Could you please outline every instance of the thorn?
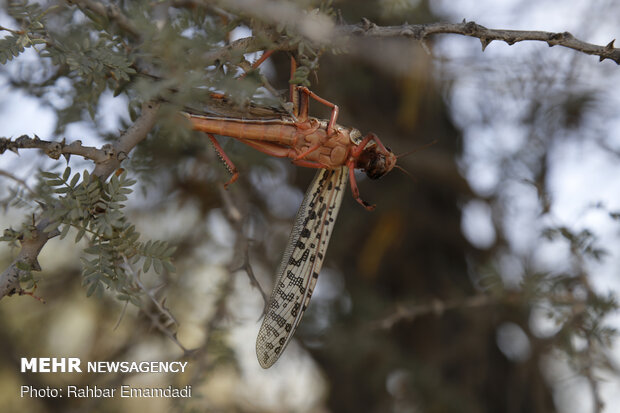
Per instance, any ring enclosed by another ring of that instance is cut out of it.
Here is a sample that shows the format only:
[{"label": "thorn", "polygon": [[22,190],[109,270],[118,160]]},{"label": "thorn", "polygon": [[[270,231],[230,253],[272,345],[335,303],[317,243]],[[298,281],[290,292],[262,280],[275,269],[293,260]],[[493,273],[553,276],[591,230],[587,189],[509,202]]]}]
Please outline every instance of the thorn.
[{"label": "thorn", "polygon": [[603,62],[601,61],[605,60],[606,57],[602,56],[599,57],[599,62]]},{"label": "thorn", "polygon": [[607,50],[612,50],[614,49],[614,45],[615,39],[614,39],[609,43],[605,46],[606,51]]},{"label": "thorn", "polygon": [[484,52],[488,45],[491,43],[492,39],[484,38],[480,38],[480,39],[482,46],[482,51]]},{"label": "thorn", "polygon": [[67,164],[69,163],[71,154],[69,153],[64,153],[62,154],[66,160]]},{"label": "thorn", "polygon": [[432,56],[432,53],[426,41],[426,38],[422,38],[420,41],[421,46],[426,53],[430,56]]},{"label": "thorn", "polygon": [[32,270],[35,271],[41,271],[41,267],[38,261],[39,260],[35,258],[34,262],[32,264]]},{"label": "thorn", "polygon": [[368,19],[364,17],[362,19],[362,25],[364,29],[365,30],[367,31],[373,28],[374,27],[374,23],[373,23]]}]

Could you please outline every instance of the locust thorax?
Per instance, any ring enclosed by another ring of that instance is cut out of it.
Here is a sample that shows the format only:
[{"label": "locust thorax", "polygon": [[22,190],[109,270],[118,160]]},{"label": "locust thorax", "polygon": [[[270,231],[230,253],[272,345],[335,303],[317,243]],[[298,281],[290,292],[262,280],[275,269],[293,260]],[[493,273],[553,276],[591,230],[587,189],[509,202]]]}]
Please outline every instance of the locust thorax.
[{"label": "locust thorax", "polygon": [[366,147],[360,155],[357,161],[356,167],[364,170],[367,175],[370,179],[378,179],[393,169],[396,163],[396,156],[387,148],[387,152],[375,144]]}]

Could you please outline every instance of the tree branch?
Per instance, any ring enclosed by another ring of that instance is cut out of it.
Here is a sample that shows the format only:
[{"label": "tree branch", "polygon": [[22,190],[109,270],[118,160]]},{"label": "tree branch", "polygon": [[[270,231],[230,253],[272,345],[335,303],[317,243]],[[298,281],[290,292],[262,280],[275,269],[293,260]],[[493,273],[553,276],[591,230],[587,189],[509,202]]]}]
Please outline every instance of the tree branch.
[{"label": "tree branch", "polygon": [[36,134],[33,138],[23,135],[13,141],[11,139],[0,137],[0,156],[7,150],[11,150],[17,154],[19,149],[27,149],[34,148],[43,150],[50,158],[57,160],[62,155],[67,157],[71,155],[78,155],[96,162],[101,162],[107,159],[109,150],[112,146],[107,144],[99,148],[84,146],[80,140],[75,141],[67,145],[64,139],[60,142],[41,140]]},{"label": "tree branch", "polygon": [[615,39],[605,46],[595,45],[578,39],[568,32],[525,31],[517,30],[489,29],[474,22],[450,23],[434,23],[417,25],[409,24],[398,26],[379,26],[365,19],[358,25],[345,25],[336,27],[336,36],[360,36],[382,38],[405,37],[412,38],[423,42],[427,37],[437,34],[459,34],[480,39],[483,51],[493,40],[503,41],[510,45],[523,41],[539,41],[546,42],[550,47],[557,45],[573,49],[587,54],[599,56],[600,60],[611,59],[620,65],[620,48],[614,48]]},{"label": "tree branch", "polygon": [[137,39],[141,38],[140,32],[136,29],[130,19],[123,15],[119,7],[115,4],[104,4],[97,1],[89,0],[65,0],[70,4],[75,4],[83,11],[87,10],[95,13],[117,24],[119,28],[131,36]]},{"label": "tree branch", "polygon": [[[40,252],[48,240],[58,235],[60,231],[54,230],[48,233],[43,230],[51,224],[50,219],[44,218],[39,221],[29,237],[21,240],[21,249],[19,253],[9,266],[0,276],[0,300],[5,296],[24,292],[21,288],[19,280],[21,276],[27,274],[29,270],[40,271],[40,267],[37,258]],[[144,140],[155,123],[159,104],[154,102],[148,102],[142,105],[142,114],[129,129],[119,137],[118,141],[106,148],[106,159],[97,162],[92,175],[96,176],[103,180],[107,179],[110,174],[119,167],[122,160],[126,159],[129,152],[139,143]],[[27,137],[23,142],[36,141]]]}]

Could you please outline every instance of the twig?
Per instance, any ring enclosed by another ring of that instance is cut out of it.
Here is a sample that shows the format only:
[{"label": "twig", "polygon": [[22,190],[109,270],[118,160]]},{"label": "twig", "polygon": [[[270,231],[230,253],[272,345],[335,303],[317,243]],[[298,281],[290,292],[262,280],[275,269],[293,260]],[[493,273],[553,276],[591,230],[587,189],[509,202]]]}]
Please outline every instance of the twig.
[{"label": "twig", "polygon": [[[154,313],[147,308],[141,305],[141,310],[151,321],[152,325],[165,335],[179,347],[186,354],[188,351],[180,342],[177,337],[175,332],[170,330],[169,325],[179,325],[176,319],[172,314],[165,306],[163,301],[161,302],[155,295],[154,291],[160,288],[147,289],[141,280],[138,273],[134,270],[126,256],[123,255],[126,270],[132,275],[134,281],[138,286],[142,292],[146,294],[150,301],[158,311]],[[161,317],[163,316],[166,322],[162,322]]]},{"label": "twig", "polygon": [[141,38],[140,32],[134,26],[131,20],[125,16],[117,5],[112,3],[106,4],[91,0],[67,0],[67,3],[76,5],[81,9],[93,12],[114,22],[124,31],[128,34],[137,39]]},{"label": "twig", "polygon": [[17,35],[21,35],[26,33],[22,30],[14,30],[0,25],[0,31],[7,31],[11,33]]},{"label": "twig", "polygon": [[18,183],[24,187],[28,192],[30,195],[34,196],[35,194],[34,192],[28,185],[24,180],[4,170],[0,170],[0,175],[8,178]]},{"label": "twig", "polygon": [[238,241],[236,248],[237,250],[242,249],[244,255],[242,264],[238,267],[230,268],[230,273],[235,272],[240,270],[244,270],[250,280],[250,284],[258,289],[264,301],[265,309],[268,304],[268,297],[262,288],[255,275],[249,259],[249,249],[250,243],[243,231],[243,215],[232,201],[229,193],[224,189],[222,184],[220,187],[220,194],[224,204],[227,217],[232,222],[236,232]]},{"label": "twig", "polygon": [[401,306],[397,308],[395,312],[387,317],[374,323],[375,328],[384,329],[390,329],[396,324],[402,321],[412,321],[416,318],[425,315],[433,314],[438,316],[442,315],[445,311],[461,308],[474,308],[487,306],[497,304],[498,299],[487,295],[477,295],[463,299],[458,299],[446,301],[434,300],[430,303],[423,304],[406,307]]},{"label": "twig", "polygon": [[111,144],[107,144],[99,148],[83,146],[81,141],[77,140],[69,144],[65,144],[65,139],[59,142],[42,140],[36,134],[33,138],[23,135],[14,140],[8,138],[0,137],[0,155],[4,153],[7,149],[17,153],[19,149],[27,149],[34,148],[43,150],[47,156],[55,160],[59,159],[61,155],[68,157],[71,155],[77,155],[97,162],[101,162],[107,159],[110,155]]},{"label": "twig", "polygon": [[523,41],[539,41],[546,42],[550,47],[558,45],[582,52],[587,54],[599,56],[600,60],[611,59],[620,65],[620,48],[615,48],[613,40],[605,46],[595,45],[578,39],[568,32],[557,32],[489,29],[472,21],[459,23],[436,23],[417,25],[407,24],[399,26],[378,26],[368,20],[364,19],[361,24],[353,25],[337,26],[335,36],[358,36],[384,38],[407,37],[422,41],[434,34],[458,34],[478,38],[481,42],[483,51],[494,40],[503,41],[510,45]]},{"label": "twig", "polygon": [[244,238],[244,256],[242,265],[238,267],[231,270],[233,272],[241,270],[245,271],[247,275],[250,280],[250,284],[258,289],[263,299],[264,303],[264,308],[266,309],[269,302],[269,297],[262,288],[255,275],[252,268],[249,256],[249,248],[250,244],[248,240]]}]

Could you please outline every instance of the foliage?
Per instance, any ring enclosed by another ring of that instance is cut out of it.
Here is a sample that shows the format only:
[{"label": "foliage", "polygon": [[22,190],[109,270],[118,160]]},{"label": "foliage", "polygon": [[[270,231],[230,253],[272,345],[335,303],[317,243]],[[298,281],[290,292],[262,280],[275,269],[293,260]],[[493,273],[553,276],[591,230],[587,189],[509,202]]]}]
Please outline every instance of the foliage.
[{"label": "foliage", "polygon": [[148,272],[152,265],[155,272],[161,275],[164,271],[175,272],[171,260],[175,248],[162,241],[139,242],[140,235],[132,224],[128,223],[123,213],[124,204],[136,181],[127,177],[127,172],[112,176],[108,182],[103,182],[86,172],[71,174],[71,168],[67,167],[62,175],[51,172],[41,172],[44,184],[52,193],[41,193],[45,203],[43,210],[43,217],[51,221],[44,231],[49,232],[60,229],[60,239],[66,238],[72,228],[77,231],[74,241],[78,243],[84,236],[88,241],[88,247],[83,251],[88,255],[82,259],[83,267],[82,273],[88,296],[94,294],[101,295],[106,287],[119,293],[119,298],[139,305],[138,297],[140,290],[134,278],[139,275],[133,268],[141,264],[143,272]]}]

